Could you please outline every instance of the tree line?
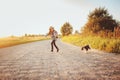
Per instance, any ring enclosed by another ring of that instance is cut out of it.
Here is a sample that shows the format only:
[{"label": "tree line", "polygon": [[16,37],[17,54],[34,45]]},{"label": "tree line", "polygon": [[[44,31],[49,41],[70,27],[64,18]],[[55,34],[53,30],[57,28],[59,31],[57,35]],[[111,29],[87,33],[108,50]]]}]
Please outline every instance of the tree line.
[{"label": "tree line", "polygon": [[[95,35],[103,37],[108,37],[112,38],[112,37],[116,38],[120,37],[120,22],[114,19],[113,20],[113,16],[109,14],[108,10],[104,8],[98,7],[100,8],[95,8],[93,11],[89,13],[87,22],[86,23],[82,28],[80,31],[82,35],[88,35],[97,36]],[[73,30],[73,29],[72,25],[68,22],[67,22],[63,24],[61,28],[62,37],[63,36],[67,36],[71,34],[72,34]],[[78,32],[76,29],[75,34],[79,34],[79,30]]]}]

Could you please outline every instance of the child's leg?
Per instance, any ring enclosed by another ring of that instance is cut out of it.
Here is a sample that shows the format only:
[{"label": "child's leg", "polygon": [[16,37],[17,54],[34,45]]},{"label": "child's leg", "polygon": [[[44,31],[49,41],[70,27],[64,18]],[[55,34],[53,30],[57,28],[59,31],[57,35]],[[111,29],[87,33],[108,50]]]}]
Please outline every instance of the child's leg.
[{"label": "child's leg", "polygon": [[53,48],[54,40],[52,40],[51,45],[51,50],[53,53]]},{"label": "child's leg", "polygon": [[54,45],[57,50],[58,53],[59,49],[56,44],[55,42],[57,41],[55,39],[53,43]]}]

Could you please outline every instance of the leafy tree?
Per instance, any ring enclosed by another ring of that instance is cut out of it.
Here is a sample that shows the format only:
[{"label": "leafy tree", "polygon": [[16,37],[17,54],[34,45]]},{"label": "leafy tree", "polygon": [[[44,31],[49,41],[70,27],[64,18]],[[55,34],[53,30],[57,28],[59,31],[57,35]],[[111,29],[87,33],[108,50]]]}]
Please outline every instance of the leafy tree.
[{"label": "leafy tree", "polygon": [[63,36],[69,36],[67,35],[72,34],[73,30],[73,28],[70,23],[67,22],[63,24],[61,28],[62,37]]},{"label": "leafy tree", "polygon": [[75,34],[80,34],[78,30],[75,30]]},{"label": "leafy tree", "polygon": [[23,35],[26,37],[28,37],[28,34]]},{"label": "leafy tree", "polygon": [[99,7],[101,8],[95,8],[95,10],[89,13],[88,17],[88,21],[84,27],[83,29],[83,33],[86,33],[99,34],[102,32],[107,32],[105,31],[109,32],[113,32],[114,31],[114,27],[118,26],[118,22],[117,24],[116,20],[113,19],[112,15],[109,14],[107,10],[108,9],[103,8]]}]

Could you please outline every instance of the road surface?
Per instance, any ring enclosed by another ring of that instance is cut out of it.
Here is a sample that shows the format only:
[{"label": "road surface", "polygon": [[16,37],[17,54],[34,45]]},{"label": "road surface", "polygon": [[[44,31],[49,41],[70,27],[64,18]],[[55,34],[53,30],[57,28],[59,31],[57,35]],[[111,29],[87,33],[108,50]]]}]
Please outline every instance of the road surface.
[{"label": "road surface", "polygon": [[19,45],[11,47],[4,48],[0,49],[0,80],[120,80],[120,55],[110,54],[111,53],[106,53],[99,51],[95,50],[91,50],[87,52],[83,51],[80,50],[80,48],[69,44],[64,43],[59,40],[57,42],[58,46],[59,46],[60,50],[59,52],[53,51],[55,52],[50,52],[50,40],[44,40],[46,41],[41,41],[24,44]]}]

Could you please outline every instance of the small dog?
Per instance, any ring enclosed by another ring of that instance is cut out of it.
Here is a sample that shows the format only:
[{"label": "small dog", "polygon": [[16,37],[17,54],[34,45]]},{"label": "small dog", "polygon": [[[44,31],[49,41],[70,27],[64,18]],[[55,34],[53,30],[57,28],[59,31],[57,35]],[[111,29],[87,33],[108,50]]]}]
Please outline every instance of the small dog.
[{"label": "small dog", "polygon": [[82,47],[81,50],[84,50],[84,48],[87,52],[90,48],[91,49],[89,45],[86,45]]}]

